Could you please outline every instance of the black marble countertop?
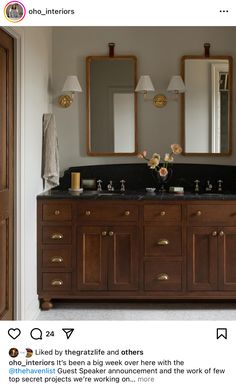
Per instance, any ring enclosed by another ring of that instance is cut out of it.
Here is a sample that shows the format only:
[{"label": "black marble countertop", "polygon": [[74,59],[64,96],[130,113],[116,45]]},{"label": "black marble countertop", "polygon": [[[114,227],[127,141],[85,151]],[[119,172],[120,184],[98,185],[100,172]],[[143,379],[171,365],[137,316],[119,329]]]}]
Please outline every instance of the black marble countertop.
[{"label": "black marble countertop", "polygon": [[78,192],[63,191],[57,190],[50,190],[41,193],[37,197],[38,200],[43,199],[64,199],[87,200],[151,200],[178,200],[182,201],[187,200],[197,200],[195,201],[204,200],[236,200],[236,193],[206,193],[198,194],[187,192],[183,194],[170,193],[166,192],[162,193],[156,192],[152,193],[148,193],[144,191],[128,191],[122,192],[118,191],[113,192],[103,191],[99,192],[86,190],[80,193]]}]

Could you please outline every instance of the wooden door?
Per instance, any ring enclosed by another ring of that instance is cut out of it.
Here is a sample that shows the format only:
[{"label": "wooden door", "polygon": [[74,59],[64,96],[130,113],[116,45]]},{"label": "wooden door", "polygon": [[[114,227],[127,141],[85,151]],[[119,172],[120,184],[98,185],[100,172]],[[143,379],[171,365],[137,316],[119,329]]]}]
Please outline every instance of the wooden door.
[{"label": "wooden door", "polygon": [[107,290],[107,250],[108,244],[106,243],[107,231],[103,227],[99,226],[86,226],[84,227],[78,227],[77,236],[77,288],[81,290]]},{"label": "wooden door", "polygon": [[108,287],[109,290],[137,290],[138,286],[138,264],[137,241],[137,226],[125,226],[113,226],[108,233],[108,236],[105,241],[109,244],[108,249]]},{"label": "wooden door", "polygon": [[236,242],[236,227],[225,227],[220,229],[218,235],[219,259],[219,289],[221,290],[236,291],[236,248],[235,250]]},{"label": "wooden door", "polygon": [[13,168],[14,164],[13,157],[13,148],[14,144],[13,135],[13,124],[14,122],[13,111],[13,39],[7,33],[0,29],[0,320],[7,320],[13,319],[13,237],[13,202],[14,198],[13,193],[13,185],[14,173]]},{"label": "wooden door", "polygon": [[198,291],[217,290],[217,285],[218,277],[217,279],[218,267],[218,231],[216,227],[190,227],[188,231],[187,263],[188,265],[188,289]]}]

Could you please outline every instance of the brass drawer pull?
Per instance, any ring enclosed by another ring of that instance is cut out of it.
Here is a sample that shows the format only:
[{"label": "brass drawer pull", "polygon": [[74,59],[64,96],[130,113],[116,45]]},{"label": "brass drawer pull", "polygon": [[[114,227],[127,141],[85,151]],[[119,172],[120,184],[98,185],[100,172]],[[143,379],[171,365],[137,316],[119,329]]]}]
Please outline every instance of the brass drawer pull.
[{"label": "brass drawer pull", "polygon": [[161,211],[160,214],[161,216],[165,216],[166,214],[166,212],[165,211]]},{"label": "brass drawer pull", "polygon": [[201,216],[202,215],[202,211],[198,210],[196,213],[196,216]]},{"label": "brass drawer pull", "polygon": [[90,216],[91,215],[91,211],[90,210],[86,210],[85,213],[86,216]]},{"label": "brass drawer pull", "polygon": [[165,281],[169,280],[169,275],[166,273],[161,273],[157,275],[157,280],[160,281]]},{"label": "brass drawer pull", "polygon": [[221,230],[219,233],[220,238],[221,237],[224,236],[224,231]]},{"label": "brass drawer pull", "polygon": [[128,211],[125,211],[125,216],[129,216],[130,215],[130,211],[126,210]]},{"label": "brass drawer pull", "polygon": [[160,239],[159,241],[158,239],[157,245],[163,246],[171,244],[169,243],[171,242],[167,239]]},{"label": "brass drawer pull", "polygon": [[109,233],[109,236],[113,236],[114,234],[114,232],[113,231],[109,231],[108,235]]},{"label": "brass drawer pull", "polygon": [[106,231],[102,231],[101,235],[102,233],[102,236],[107,236],[107,232]]},{"label": "brass drawer pull", "polygon": [[51,258],[51,262],[54,263],[61,263],[65,260],[61,257],[59,256],[55,256]]},{"label": "brass drawer pull", "polygon": [[54,215],[58,216],[59,214],[60,216],[60,209],[59,211],[58,209],[54,211]]},{"label": "brass drawer pull", "polygon": [[54,279],[56,280],[52,280],[51,285],[54,286],[62,286],[64,284],[62,280],[58,279]]},{"label": "brass drawer pull", "polygon": [[60,233],[56,233],[51,235],[51,239],[56,240],[60,240],[64,238],[64,235]]},{"label": "brass drawer pull", "polygon": [[214,237],[217,236],[217,231],[213,231],[211,235]]}]

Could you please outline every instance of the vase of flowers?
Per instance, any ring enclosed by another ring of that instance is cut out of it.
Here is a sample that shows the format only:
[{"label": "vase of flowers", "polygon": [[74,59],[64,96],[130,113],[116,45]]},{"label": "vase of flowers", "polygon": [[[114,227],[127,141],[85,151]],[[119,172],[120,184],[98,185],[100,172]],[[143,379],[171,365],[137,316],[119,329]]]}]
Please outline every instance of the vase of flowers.
[{"label": "vase of flowers", "polygon": [[159,192],[165,192],[165,184],[171,179],[173,171],[171,167],[173,163],[174,159],[174,155],[178,155],[182,153],[182,149],[180,145],[178,144],[172,144],[170,148],[171,148],[171,152],[169,153],[165,153],[164,157],[162,159],[160,154],[156,153],[154,153],[150,159],[147,156],[147,151],[145,150],[139,153],[137,157],[147,160],[149,168],[155,173],[155,176],[160,184]]}]

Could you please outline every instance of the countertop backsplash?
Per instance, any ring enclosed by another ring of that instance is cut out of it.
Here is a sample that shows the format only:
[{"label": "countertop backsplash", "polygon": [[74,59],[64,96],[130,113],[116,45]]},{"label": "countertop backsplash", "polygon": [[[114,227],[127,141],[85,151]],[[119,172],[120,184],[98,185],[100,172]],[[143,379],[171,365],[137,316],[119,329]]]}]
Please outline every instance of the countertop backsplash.
[{"label": "countertop backsplash", "polygon": [[[102,180],[102,186],[103,190],[107,190],[107,186],[111,179],[115,190],[119,191],[121,186],[121,180],[125,180],[125,186],[126,190],[143,190],[147,187],[158,187],[160,184],[154,170],[150,169],[147,164],[135,163],[137,164],[117,164],[103,165],[77,166],[67,169],[60,180],[60,186],[55,188],[63,191],[69,189],[71,182],[71,172],[80,172],[81,176],[81,180],[86,179]],[[172,167],[172,175],[166,185],[168,190],[168,186],[179,186],[184,187],[184,190],[190,192],[194,192],[194,180],[199,180],[200,192],[204,192],[207,180],[210,180],[212,186],[212,192],[217,192],[217,180],[222,180],[223,193],[227,192],[236,193],[236,166],[196,164],[180,164],[174,163]]]}]

